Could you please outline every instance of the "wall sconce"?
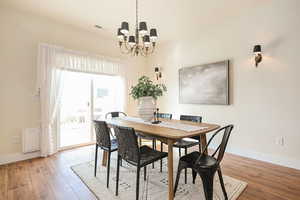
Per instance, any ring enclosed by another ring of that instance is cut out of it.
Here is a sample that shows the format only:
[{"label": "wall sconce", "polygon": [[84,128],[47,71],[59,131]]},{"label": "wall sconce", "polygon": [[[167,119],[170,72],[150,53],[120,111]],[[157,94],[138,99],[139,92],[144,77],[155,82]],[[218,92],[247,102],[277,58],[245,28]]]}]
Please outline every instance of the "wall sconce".
[{"label": "wall sconce", "polygon": [[163,77],[162,76],[161,69],[159,67],[155,67],[156,80],[160,80],[158,79]]},{"label": "wall sconce", "polygon": [[262,61],[262,56],[261,45],[255,45],[253,51],[253,52],[255,56],[255,65],[257,68],[258,64],[259,63]]}]

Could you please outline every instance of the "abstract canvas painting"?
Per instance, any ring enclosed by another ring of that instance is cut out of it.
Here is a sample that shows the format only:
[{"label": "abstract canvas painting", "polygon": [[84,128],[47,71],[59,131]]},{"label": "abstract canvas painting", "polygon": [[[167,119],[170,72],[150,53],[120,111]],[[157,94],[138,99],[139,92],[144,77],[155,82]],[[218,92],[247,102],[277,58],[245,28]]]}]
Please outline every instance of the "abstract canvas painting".
[{"label": "abstract canvas painting", "polygon": [[224,105],[229,105],[229,60],[208,64],[190,67],[187,67],[179,69],[179,102],[187,104],[201,104]]}]

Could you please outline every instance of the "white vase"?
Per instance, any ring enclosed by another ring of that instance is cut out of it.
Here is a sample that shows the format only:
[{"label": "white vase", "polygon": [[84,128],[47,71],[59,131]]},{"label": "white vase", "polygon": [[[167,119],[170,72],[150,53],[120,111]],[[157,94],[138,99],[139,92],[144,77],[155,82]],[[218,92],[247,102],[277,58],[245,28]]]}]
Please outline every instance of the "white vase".
[{"label": "white vase", "polygon": [[140,117],[141,118],[145,121],[151,121],[153,119],[155,110],[156,110],[156,101],[153,97],[149,96],[145,97],[140,97],[138,100],[138,113]]}]

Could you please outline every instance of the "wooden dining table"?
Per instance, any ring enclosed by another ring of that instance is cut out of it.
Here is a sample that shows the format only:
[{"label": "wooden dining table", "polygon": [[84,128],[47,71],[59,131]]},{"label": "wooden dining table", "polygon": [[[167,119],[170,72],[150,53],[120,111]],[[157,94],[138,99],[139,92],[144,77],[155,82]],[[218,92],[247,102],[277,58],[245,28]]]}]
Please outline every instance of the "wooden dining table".
[{"label": "wooden dining table", "polygon": [[[167,144],[168,146],[168,199],[173,200],[174,198],[173,185],[174,187],[173,163],[173,144],[177,141],[182,139],[191,137],[196,136],[200,136],[201,146],[201,151],[203,151],[205,146],[207,143],[206,134],[221,127],[215,124],[201,123],[179,120],[171,119],[173,120],[165,119],[160,119],[161,121],[166,122],[175,123],[191,125],[196,126],[202,128],[194,131],[183,131],[182,129],[178,129],[167,127],[163,127],[156,124],[146,124],[128,120],[125,118],[113,118],[111,119],[106,119],[106,123],[107,123],[109,127],[118,126],[132,127],[137,132],[143,133],[145,135],[150,136]],[[105,152],[104,150],[103,155],[102,165],[106,167],[107,157],[106,150]]]}]

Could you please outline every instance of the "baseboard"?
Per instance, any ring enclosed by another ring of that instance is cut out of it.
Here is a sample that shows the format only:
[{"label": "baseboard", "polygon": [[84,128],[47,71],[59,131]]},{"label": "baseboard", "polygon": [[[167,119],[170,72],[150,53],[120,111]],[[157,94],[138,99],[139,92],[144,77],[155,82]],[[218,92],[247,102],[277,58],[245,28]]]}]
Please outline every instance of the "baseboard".
[{"label": "baseboard", "polygon": [[38,150],[37,152],[27,153],[25,154],[21,153],[7,154],[9,155],[0,156],[0,165],[11,163],[19,161],[26,160],[38,157],[40,157],[40,153]]},{"label": "baseboard", "polygon": [[[227,147],[226,152],[244,157],[266,162],[282,166],[295,169],[300,170],[300,160],[287,158],[283,157],[277,156],[272,155],[258,152],[245,150],[234,148]],[[212,147],[214,148],[213,144]]]}]

